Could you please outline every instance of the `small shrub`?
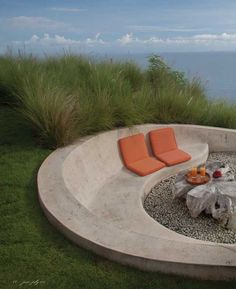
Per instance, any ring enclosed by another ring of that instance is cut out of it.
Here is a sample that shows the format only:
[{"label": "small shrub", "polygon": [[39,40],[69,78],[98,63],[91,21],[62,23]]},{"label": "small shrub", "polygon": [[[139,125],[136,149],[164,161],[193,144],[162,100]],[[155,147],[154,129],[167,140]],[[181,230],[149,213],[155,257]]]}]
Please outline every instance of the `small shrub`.
[{"label": "small shrub", "polygon": [[184,73],[179,71],[173,70],[167,65],[161,57],[157,55],[152,55],[154,56],[149,57],[149,61],[148,78],[149,80],[152,84],[154,88],[160,88],[165,87],[167,83],[170,84],[174,83],[174,84],[179,86],[181,88],[185,87],[188,83],[188,81],[185,77]]}]

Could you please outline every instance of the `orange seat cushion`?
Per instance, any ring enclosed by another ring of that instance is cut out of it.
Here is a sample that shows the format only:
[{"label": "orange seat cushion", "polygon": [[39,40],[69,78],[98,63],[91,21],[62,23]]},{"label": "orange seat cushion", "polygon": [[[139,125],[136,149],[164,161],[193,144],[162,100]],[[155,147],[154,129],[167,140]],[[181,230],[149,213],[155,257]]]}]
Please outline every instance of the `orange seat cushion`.
[{"label": "orange seat cushion", "polygon": [[149,156],[147,148],[145,141],[144,135],[142,133],[130,136],[120,139],[119,142],[120,149],[124,162],[126,166],[137,161],[150,157]]},{"label": "orange seat cushion", "polygon": [[156,171],[165,166],[165,164],[149,156],[147,147],[145,141],[144,135],[142,134],[137,134],[135,135],[123,138],[119,140],[119,144],[120,150],[125,166],[132,171],[139,175],[144,176]]},{"label": "orange seat cushion", "polygon": [[152,131],[149,133],[151,145],[153,150],[153,152],[156,157],[160,154],[177,149],[177,145],[174,132],[172,128],[160,128],[162,129],[157,129]]},{"label": "orange seat cushion", "polygon": [[178,149],[174,132],[175,131],[171,128],[160,128],[162,129],[157,129],[150,132],[149,135],[152,148],[154,155],[160,160],[164,162],[167,166],[171,166],[180,163],[187,161],[191,159],[191,156],[185,152],[179,149]]},{"label": "orange seat cushion", "polygon": [[185,152],[179,149],[175,149],[177,150],[174,150],[160,154],[158,155],[158,159],[162,161],[168,166],[176,165],[177,164],[187,161],[191,159],[191,156]]},{"label": "orange seat cushion", "polygon": [[148,158],[132,163],[127,166],[127,168],[139,175],[141,176],[145,176],[159,170],[164,167],[165,167],[165,165],[164,163],[153,158],[152,157],[148,157]]}]

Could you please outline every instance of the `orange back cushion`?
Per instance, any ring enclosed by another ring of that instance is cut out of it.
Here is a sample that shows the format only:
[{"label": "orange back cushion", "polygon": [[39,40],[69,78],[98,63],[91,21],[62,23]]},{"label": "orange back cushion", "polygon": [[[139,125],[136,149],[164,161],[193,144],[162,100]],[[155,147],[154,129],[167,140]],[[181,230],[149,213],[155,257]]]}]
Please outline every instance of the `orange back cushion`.
[{"label": "orange back cushion", "polygon": [[154,155],[156,156],[163,153],[173,150],[177,149],[177,145],[175,137],[174,130],[171,128],[160,128],[162,129],[157,129],[152,131],[149,133],[151,144],[153,151]]},{"label": "orange back cushion", "polygon": [[137,134],[135,135],[123,138],[119,140],[119,145],[120,149],[124,162],[126,166],[130,164],[143,159],[149,157],[149,156],[144,136],[143,134]]}]

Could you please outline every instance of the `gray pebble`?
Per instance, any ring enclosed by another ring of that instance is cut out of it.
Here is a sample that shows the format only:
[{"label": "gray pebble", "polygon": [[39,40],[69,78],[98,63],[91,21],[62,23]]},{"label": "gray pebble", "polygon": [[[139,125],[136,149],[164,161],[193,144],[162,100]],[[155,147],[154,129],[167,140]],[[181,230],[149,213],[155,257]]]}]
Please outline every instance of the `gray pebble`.
[{"label": "gray pebble", "polygon": [[[172,190],[174,186],[175,176],[173,176],[165,180],[164,180],[154,187],[147,197],[144,202],[144,208],[148,214],[158,222],[168,228],[180,234],[197,239],[221,243],[236,244],[236,231],[226,229],[220,226],[217,221],[210,216],[203,213],[196,219],[191,218],[185,202],[179,199],[173,199],[172,194]],[[210,153],[208,160],[211,161],[220,161],[229,165],[234,174],[236,179],[236,152],[220,152],[218,153]]]}]

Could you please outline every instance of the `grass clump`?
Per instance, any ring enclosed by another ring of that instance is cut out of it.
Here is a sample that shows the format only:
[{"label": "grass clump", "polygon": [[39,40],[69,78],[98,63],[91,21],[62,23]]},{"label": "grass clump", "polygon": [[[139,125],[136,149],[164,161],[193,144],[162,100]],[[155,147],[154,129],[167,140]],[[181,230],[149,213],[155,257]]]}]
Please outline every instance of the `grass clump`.
[{"label": "grass clump", "polygon": [[158,56],[154,55],[149,58],[149,68],[143,72],[134,62],[118,62],[104,61],[96,62],[86,57],[73,55],[66,55],[58,57],[47,57],[40,59],[31,56],[21,55],[15,56],[8,54],[0,58],[0,103],[14,106],[41,142],[51,147],[57,147],[67,145],[78,137],[100,131],[119,127],[151,122],[158,123],[180,123],[201,124],[236,128],[236,123],[234,119],[236,108],[226,103],[214,103],[207,99],[201,82],[197,79],[187,80],[182,72],[173,70]]}]

